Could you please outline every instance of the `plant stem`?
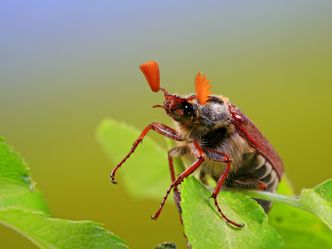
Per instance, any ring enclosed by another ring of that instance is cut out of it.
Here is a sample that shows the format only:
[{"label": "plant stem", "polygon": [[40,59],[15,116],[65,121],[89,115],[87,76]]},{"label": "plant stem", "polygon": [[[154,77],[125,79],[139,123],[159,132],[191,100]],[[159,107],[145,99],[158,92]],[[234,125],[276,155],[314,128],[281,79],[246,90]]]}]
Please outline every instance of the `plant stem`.
[{"label": "plant stem", "polygon": [[301,203],[300,200],[297,196],[290,196],[282,195],[274,193],[263,191],[252,190],[233,188],[226,188],[226,190],[235,192],[239,192],[245,194],[246,194],[254,198],[270,201],[278,203],[285,203],[298,208],[305,209]]}]

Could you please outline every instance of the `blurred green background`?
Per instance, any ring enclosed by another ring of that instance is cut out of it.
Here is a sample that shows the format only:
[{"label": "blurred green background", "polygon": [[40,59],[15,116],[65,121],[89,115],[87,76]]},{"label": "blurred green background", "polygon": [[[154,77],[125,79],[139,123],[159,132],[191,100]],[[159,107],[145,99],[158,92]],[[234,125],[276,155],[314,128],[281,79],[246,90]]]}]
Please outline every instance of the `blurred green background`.
[{"label": "blurred green background", "polygon": [[[91,1],[0,1],[0,134],[22,154],[30,166],[33,177],[43,191],[54,216],[71,219],[89,219],[104,223],[106,227],[126,240],[132,248],[150,248],[162,241],[174,241],[183,249],[184,241],[175,206],[168,204],[158,222],[150,221],[150,216],[158,206],[160,202],[133,198],[128,195],[122,184],[115,186],[110,183],[108,176],[114,164],[108,161],[95,140],[95,129],[104,116],[124,121],[141,129],[151,121],[171,122],[161,110],[152,110],[151,105],[161,103],[161,95],[152,93],[138,69],[139,64],[149,59],[156,59],[160,62],[162,85],[170,91],[185,94],[193,92],[194,75],[199,71],[206,73],[213,85],[213,93],[226,95],[248,115],[268,138],[283,158],[287,174],[297,190],[306,187],[311,187],[332,176],[331,142],[332,138],[332,69],[332,1],[291,1]],[[27,240],[8,229],[0,227],[0,248],[35,248]]]}]

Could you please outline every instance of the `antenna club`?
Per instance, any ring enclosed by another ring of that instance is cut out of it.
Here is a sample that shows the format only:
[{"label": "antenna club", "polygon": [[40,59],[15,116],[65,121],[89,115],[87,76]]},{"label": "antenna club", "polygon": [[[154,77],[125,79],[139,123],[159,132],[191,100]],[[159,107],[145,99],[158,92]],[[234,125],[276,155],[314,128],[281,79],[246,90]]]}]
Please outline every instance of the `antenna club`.
[{"label": "antenna club", "polygon": [[139,66],[140,69],[143,73],[150,87],[153,92],[157,92],[160,91],[160,77],[159,66],[157,62],[152,60],[151,60],[144,63]]}]

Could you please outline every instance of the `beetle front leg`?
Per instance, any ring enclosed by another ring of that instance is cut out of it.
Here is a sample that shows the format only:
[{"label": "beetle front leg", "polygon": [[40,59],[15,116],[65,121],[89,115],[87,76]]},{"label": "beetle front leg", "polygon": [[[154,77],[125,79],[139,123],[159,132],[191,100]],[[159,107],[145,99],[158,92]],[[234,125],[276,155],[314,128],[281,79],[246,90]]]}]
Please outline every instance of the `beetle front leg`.
[{"label": "beetle front leg", "polygon": [[241,228],[245,225],[244,224],[240,224],[230,219],[224,214],[219,205],[217,197],[230,171],[231,167],[231,160],[228,155],[222,152],[214,150],[206,150],[208,157],[212,160],[226,163],[226,166],[224,171],[221,175],[211,196],[214,200],[215,206],[216,206],[219,213],[226,222],[236,227]]},{"label": "beetle front leg", "polygon": [[163,124],[156,122],[152,122],[154,123],[149,124],[142,132],[138,139],[134,142],[128,154],[122,160],[112,171],[110,175],[111,180],[114,184],[116,183],[115,179],[115,175],[117,171],[123,164],[131,155],[136,150],[137,146],[141,143],[143,139],[151,129],[162,135],[170,138],[177,141],[182,141],[185,139],[179,135],[175,130]]}]

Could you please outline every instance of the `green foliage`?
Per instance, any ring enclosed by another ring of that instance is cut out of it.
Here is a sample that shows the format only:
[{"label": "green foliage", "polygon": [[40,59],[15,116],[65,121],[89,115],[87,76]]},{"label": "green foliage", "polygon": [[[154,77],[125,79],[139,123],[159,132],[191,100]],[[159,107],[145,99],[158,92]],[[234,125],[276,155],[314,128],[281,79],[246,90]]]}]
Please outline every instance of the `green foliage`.
[{"label": "green foliage", "polygon": [[[219,217],[214,205],[208,197],[210,193],[197,181],[192,177],[181,184],[183,218],[185,232],[193,249],[208,248],[277,248],[283,247],[288,248],[332,248],[332,234],[330,229],[318,218],[305,211],[308,211],[320,217],[326,224],[331,225],[332,209],[332,181],[328,180],[314,189],[304,189],[299,198],[293,198],[294,194],[288,180],[284,179],[279,186],[278,193],[283,195],[270,194],[266,197],[266,192],[259,193],[265,199],[275,202],[269,215],[269,226],[267,222],[267,218],[261,207],[253,200],[241,193],[223,191],[219,197],[220,203],[225,213],[235,221],[245,223],[245,227],[241,230],[229,226]],[[133,195],[142,197],[161,198],[169,182],[169,172],[166,159],[167,151],[163,149],[147,136],[143,143],[120,171],[121,178],[128,189]],[[97,132],[98,140],[114,163],[118,163],[128,152],[132,144],[141,133],[137,130],[122,123],[109,119],[102,122]],[[253,194],[247,191],[246,194],[257,198],[257,193]],[[282,237],[282,244],[279,236],[276,232]],[[181,166],[182,162],[176,162]]]},{"label": "green foliage", "polygon": [[210,197],[211,193],[194,178],[190,177],[182,183],[181,192],[181,206],[183,210],[182,214],[185,232],[191,244],[194,249],[200,249],[207,248],[212,249],[235,248],[239,248],[243,249],[248,248],[282,248],[282,243],[279,236],[273,228],[268,225],[268,220],[264,211],[256,201],[240,193],[222,192],[218,197],[223,212],[230,218],[237,222],[246,224],[242,229],[235,228],[223,221],[217,211],[213,201]]},{"label": "green foliage", "polygon": [[2,186],[5,188],[0,189],[0,194],[11,194],[6,192],[12,188],[16,189],[21,187],[25,189],[32,189],[34,185],[28,173],[28,169],[26,165],[17,153],[16,153],[5,143],[3,138],[0,138],[0,183],[6,183]]},{"label": "green foliage", "polygon": [[[332,248],[332,240],[331,231],[320,219],[305,211],[298,208],[280,203],[274,203],[272,209],[269,214],[269,223],[276,228],[278,232],[282,237],[286,248],[297,249],[326,248]],[[278,189],[278,193],[282,194],[293,195],[294,193],[287,179],[282,181]],[[321,190],[321,184],[317,187]],[[326,187],[329,185],[322,184]]]},{"label": "green foliage", "polygon": [[96,223],[88,221],[74,221],[51,218],[41,212],[35,212],[17,209],[9,209],[0,211],[0,221],[23,234],[33,242],[40,248],[59,248],[64,249],[83,248],[87,249],[91,248],[100,249],[98,248],[121,249],[129,248],[119,238]]},{"label": "green foliage", "polygon": [[331,231],[319,218],[312,215],[307,212],[295,207],[279,203],[274,203],[271,211],[269,214],[269,224],[276,228],[279,234],[281,235],[285,245],[285,248],[298,249],[327,248],[332,248],[332,235]]},{"label": "green foliage", "polygon": [[[13,193],[11,194],[13,195],[0,195],[0,210],[11,208],[20,208],[26,210],[36,211],[40,211],[46,214],[50,213],[49,212],[48,206],[44,200],[42,195],[40,191],[36,190],[30,190],[32,191],[21,193],[23,192]],[[0,184],[1,188],[2,184]]]},{"label": "green foliage", "polygon": [[324,223],[328,225],[331,230],[332,228],[332,179],[329,179],[313,189],[303,189],[299,197],[299,201],[301,204],[302,208],[314,214],[320,218]]},{"label": "green foliage", "polygon": [[93,249],[121,249],[128,248],[123,241],[113,234],[95,223],[88,221],[72,221],[68,220],[51,218],[48,214],[48,208],[40,192],[34,188],[34,184],[29,175],[28,168],[19,155],[12,150],[11,147],[6,144],[3,139],[0,139],[0,223],[17,231],[29,239],[39,247],[45,249],[74,249],[78,248]]},{"label": "green foliage", "polygon": [[48,213],[47,205],[42,197],[41,193],[35,189],[34,185],[35,185],[29,175],[28,167],[26,165],[19,155],[13,151],[11,147],[6,144],[3,139],[0,139],[0,210],[13,207],[21,208],[31,210],[38,210],[43,212]]}]

